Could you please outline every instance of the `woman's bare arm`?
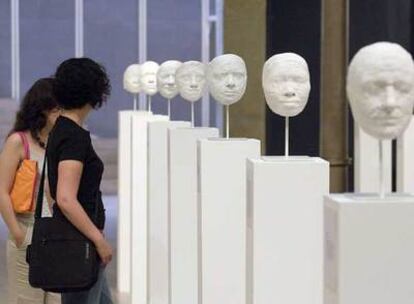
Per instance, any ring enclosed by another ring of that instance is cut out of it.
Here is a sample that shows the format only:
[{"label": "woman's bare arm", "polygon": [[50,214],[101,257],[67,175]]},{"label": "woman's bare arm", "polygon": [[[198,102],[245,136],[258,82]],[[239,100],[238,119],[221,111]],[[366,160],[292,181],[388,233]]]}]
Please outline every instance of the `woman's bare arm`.
[{"label": "woman's bare arm", "polygon": [[83,169],[83,165],[80,161],[72,160],[66,160],[59,162],[58,170],[57,197],[56,197],[58,206],[62,212],[73,225],[89,239],[95,244],[102,259],[105,264],[111,260],[112,256],[112,250],[102,234],[90,219],[77,199],[77,195],[82,174]]},{"label": "woman's bare arm", "polygon": [[6,141],[4,145],[3,150],[0,155],[0,210],[2,217],[8,228],[11,234],[16,241],[16,245],[19,246],[23,240],[24,234],[18,222],[13,209],[10,194],[18,167],[23,157],[23,147],[19,134],[12,134]]}]

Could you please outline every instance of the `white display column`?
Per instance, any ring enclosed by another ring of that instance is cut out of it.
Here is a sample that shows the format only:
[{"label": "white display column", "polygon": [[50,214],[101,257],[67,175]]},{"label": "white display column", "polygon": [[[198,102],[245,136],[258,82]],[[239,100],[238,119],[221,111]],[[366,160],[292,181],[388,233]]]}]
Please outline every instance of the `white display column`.
[{"label": "white display column", "polygon": [[401,304],[414,304],[414,220],[414,196],[406,196],[400,195],[388,196],[382,200],[371,195],[339,194],[325,197],[325,304],[365,304],[369,303],[382,304],[396,303]]},{"label": "white display column", "polygon": [[217,128],[187,128],[185,129],[173,129],[169,131],[169,179],[170,185],[169,189],[170,217],[170,238],[171,246],[170,250],[171,274],[171,304],[193,304],[198,303],[200,294],[199,291],[199,270],[198,249],[199,245],[198,222],[197,193],[197,140],[203,138],[211,138],[220,136]]},{"label": "white display column", "polygon": [[414,120],[412,118],[409,126],[400,138],[397,139],[397,191],[400,192],[410,193],[414,193],[414,139]]},{"label": "white display column", "polygon": [[316,304],[323,304],[323,206],[324,196],[329,193],[329,164],[325,160],[315,157],[294,157],[275,156],[248,160],[247,169],[248,191],[248,246],[249,250],[248,267],[248,293],[251,297],[246,302],[250,304],[265,304],[272,303],[295,304],[299,303]]},{"label": "white display column", "polygon": [[155,121],[148,124],[148,164],[149,190],[148,194],[149,232],[149,303],[154,304],[164,304],[169,303],[169,227],[168,190],[168,130],[177,128],[190,127],[190,122],[178,121]]},{"label": "white display column", "polygon": [[142,114],[138,112],[132,116],[132,163],[131,167],[132,173],[132,185],[131,202],[132,206],[130,215],[132,232],[131,243],[131,293],[131,304],[140,303],[146,304],[148,302],[149,272],[148,256],[149,248],[149,239],[148,230],[149,226],[148,217],[148,177],[148,126],[150,122],[157,121],[168,121],[168,116]]},{"label": "white display column", "polygon": [[[355,123],[354,128],[354,182],[355,192],[372,193],[379,191],[380,170],[379,165],[380,164],[379,157],[379,140],[367,134]],[[383,147],[385,190],[387,192],[391,192],[392,186],[392,156],[391,141],[383,141]]]},{"label": "white display column", "polygon": [[208,139],[199,141],[199,196],[201,228],[200,233],[201,243],[200,250],[202,270],[201,275],[201,303],[206,304],[214,304],[221,303],[246,304],[246,256],[247,252],[246,235],[247,224],[246,219],[247,208],[246,189],[246,163],[248,158],[256,158],[260,156],[260,141],[253,139]]},{"label": "white display column", "polygon": [[130,293],[131,285],[131,252],[132,248],[131,243],[131,217],[132,177],[132,116],[138,116],[144,120],[148,120],[152,113],[148,112],[126,111],[120,111],[118,115],[119,132],[118,149],[118,199],[119,203],[118,208],[118,227],[117,250],[117,287],[119,292],[124,293]]}]

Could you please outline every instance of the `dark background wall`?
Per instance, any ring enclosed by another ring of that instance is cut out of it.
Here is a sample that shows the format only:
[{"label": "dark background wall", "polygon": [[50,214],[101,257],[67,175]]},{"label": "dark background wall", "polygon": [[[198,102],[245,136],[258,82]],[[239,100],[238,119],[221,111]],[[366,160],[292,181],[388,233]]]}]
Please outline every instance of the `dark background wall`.
[{"label": "dark background wall", "polygon": [[[109,0],[100,1],[84,1],[84,37],[85,55],[94,59],[105,65],[112,81],[112,95],[104,108],[92,114],[88,122],[88,128],[95,134],[105,137],[113,137],[117,135],[117,111],[132,108],[132,96],[123,91],[122,86],[123,72],[128,65],[138,61],[138,1],[132,0],[115,1]],[[73,57],[75,53],[74,36],[75,12],[74,1],[62,0],[20,0],[21,68],[21,95],[25,92],[36,79],[51,75],[59,63],[66,58]],[[183,61],[201,59],[201,1],[175,0],[150,0],[148,4],[148,59],[160,62],[174,58]],[[1,0],[0,5],[0,97],[11,97],[11,91],[10,0]],[[190,119],[190,107],[188,103],[176,97],[172,105],[173,119]],[[153,111],[157,113],[167,113],[166,102],[156,95],[153,104]],[[196,123],[199,124],[201,103],[196,106]]]},{"label": "dark background wall", "polygon": [[[309,66],[311,78],[311,91],[309,101],[303,112],[297,116],[290,119],[290,154],[295,155],[308,155],[312,156],[319,155],[319,110],[320,56],[321,0],[268,0],[267,5],[267,59],[275,54],[283,52],[294,52],[304,57],[307,61]],[[266,116],[266,136],[267,146],[266,153],[269,155],[279,155],[284,154],[284,118],[276,115],[267,107]]]}]

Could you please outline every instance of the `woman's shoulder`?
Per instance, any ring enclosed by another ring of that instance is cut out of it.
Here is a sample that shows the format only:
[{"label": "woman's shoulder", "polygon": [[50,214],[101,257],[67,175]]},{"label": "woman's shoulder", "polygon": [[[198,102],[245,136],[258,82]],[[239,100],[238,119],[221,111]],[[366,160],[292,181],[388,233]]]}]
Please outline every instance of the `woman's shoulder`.
[{"label": "woman's shoulder", "polygon": [[16,132],[14,133],[13,133],[6,138],[3,148],[3,151],[6,150],[12,151],[19,154],[23,153],[23,144],[21,136]]}]

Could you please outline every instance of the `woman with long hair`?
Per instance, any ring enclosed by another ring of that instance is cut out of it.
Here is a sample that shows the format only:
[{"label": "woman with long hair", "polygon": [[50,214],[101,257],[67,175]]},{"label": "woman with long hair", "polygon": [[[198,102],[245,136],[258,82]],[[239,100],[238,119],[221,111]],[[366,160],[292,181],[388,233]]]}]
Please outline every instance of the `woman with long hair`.
[{"label": "woman with long hair", "polygon": [[[33,230],[34,212],[16,213],[13,208],[10,193],[15,179],[16,173],[25,158],[37,161],[38,175],[40,175],[44,159],[45,147],[48,135],[60,113],[53,92],[53,78],[44,78],[35,82],[23,99],[12,130],[7,137],[0,155],[0,213],[9,230],[9,238],[7,242],[7,263],[9,304],[32,303],[41,304],[60,303],[60,295],[47,293],[39,289],[35,289],[30,286],[28,280],[28,265],[26,261],[26,248],[30,244]],[[43,214],[47,215],[51,213],[49,204],[44,204]],[[43,200],[50,202],[47,198],[47,190]],[[35,200],[37,195],[33,195]]]},{"label": "woman with long hair", "polygon": [[75,58],[64,61],[57,69],[55,75],[54,91],[61,113],[49,137],[47,148],[47,163],[51,197],[56,201],[53,208],[55,217],[63,216],[68,220],[95,245],[102,264],[97,281],[88,291],[62,293],[62,304],[113,304],[103,267],[112,260],[112,249],[102,233],[105,225],[105,211],[101,196],[100,185],[104,168],[104,164],[96,153],[93,147],[90,134],[83,126],[86,119],[93,109],[97,110],[102,106],[110,92],[110,83],[105,70],[101,65],[88,58]]}]

